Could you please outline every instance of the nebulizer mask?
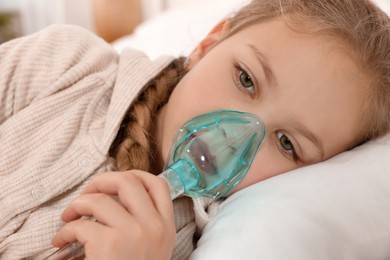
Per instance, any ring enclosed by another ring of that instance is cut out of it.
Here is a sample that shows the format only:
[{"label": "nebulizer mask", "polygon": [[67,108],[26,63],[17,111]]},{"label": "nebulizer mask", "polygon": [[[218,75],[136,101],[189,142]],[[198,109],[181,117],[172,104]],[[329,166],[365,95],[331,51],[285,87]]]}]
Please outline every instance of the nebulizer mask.
[{"label": "nebulizer mask", "polygon": [[219,110],[198,116],[187,122],[178,132],[171,148],[167,163],[166,170],[159,175],[167,180],[171,193],[171,198],[173,199],[182,194],[192,197],[205,197],[218,198],[227,194],[245,175],[248,170],[259,147],[265,135],[265,128],[261,120],[254,114],[228,110]]},{"label": "nebulizer mask", "polygon": [[[167,181],[169,187],[172,200],[183,194],[192,197],[204,197],[219,198],[224,196],[241,181],[247,172],[265,136],[265,127],[261,120],[254,114],[229,110],[219,110],[200,115],[187,122],[178,132],[171,147],[166,168],[159,176]],[[83,255],[83,246],[78,243],[72,243],[51,255],[47,259],[74,259]]]}]

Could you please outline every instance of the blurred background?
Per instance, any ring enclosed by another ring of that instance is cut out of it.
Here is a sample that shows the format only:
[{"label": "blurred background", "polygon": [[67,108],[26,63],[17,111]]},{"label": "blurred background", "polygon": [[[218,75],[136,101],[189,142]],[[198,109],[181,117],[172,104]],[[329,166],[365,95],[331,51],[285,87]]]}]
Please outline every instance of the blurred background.
[{"label": "blurred background", "polygon": [[[124,35],[131,33],[136,25],[138,25],[141,21],[145,21],[166,9],[170,6],[175,6],[185,5],[192,2],[208,2],[204,0],[0,0],[0,43],[8,40],[12,38],[28,34],[35,32],[51,24],[58,23],[62,23],[73,24],[81,26],[95,32],[110,42]],[[118,31],[112,31],[113,28],[118,28]],[[112,28],[107,32],[106,28]]]},{"label": "blurred background", "polygon": [[29,34],[37,31],[42,28],[54,23],[67,23],[78,24],[91,30],[95,31],[92,19],[92,0],[19,0],[0,0],[0,41],[6,41],[13,37]]},{"label": "blurred background", "polygon": [[[124,35],[129,35],[139,23],[143,22],[153,17],[167,9],[173,6],[178,7],[191,4],[210,3],[217,0],[109,0],[0,0],[0,43],[11,39],[17,37],[35,32],[53,23],[65,23],[78,25],[88,29],[96,33],[109,42],[113,41]],[[386,11],[390,12],[390,0],[376,0]],[[236,0],[224,0],[230,2]]]}]

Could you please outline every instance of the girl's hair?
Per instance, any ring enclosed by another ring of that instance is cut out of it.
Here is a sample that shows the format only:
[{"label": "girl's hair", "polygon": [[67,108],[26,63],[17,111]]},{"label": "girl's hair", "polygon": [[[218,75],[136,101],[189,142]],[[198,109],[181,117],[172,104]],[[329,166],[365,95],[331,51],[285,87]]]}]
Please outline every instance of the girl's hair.
[{"label": "girl's hair", "polygon": [[153,143],[152,137],[150,133],[154,127],[154,123],[159,110],[167,102],[171,92],[186,72],[184,66],[185,58],[177,58],[153,79],[147,83],[144,89],[133,103],[127,112],[122,122],[118,133],[110,149],[109,155],[116,159],[116,166],[118,170],[122,170],[137,169],[146,171],[150,171],[150,162]]},{"label": "girl's hair", "polygon": [[[383,135],[389,131],[390,126],[390,18],[370,0],[252,0],[249,4],[240,9],[230,17],[231,23],[231,29],[226,38],[248,26],[277,17],[283,17],[292,29],[303,33],[328,36],[340,42],[359,67],[368,85],[364,92],[366,96],[362,105],[363,109],[360,142]],[[118,135],[111,149],[111,153],[117,160],[118,170],[136,169],[149,170],[150,150],[149,134],[155,116],[160,108],[166,103],[173,89],[185,73],[183,59],[179,59],[169,66],[147,85],[144,91],[130,108],[124,120]]]}]

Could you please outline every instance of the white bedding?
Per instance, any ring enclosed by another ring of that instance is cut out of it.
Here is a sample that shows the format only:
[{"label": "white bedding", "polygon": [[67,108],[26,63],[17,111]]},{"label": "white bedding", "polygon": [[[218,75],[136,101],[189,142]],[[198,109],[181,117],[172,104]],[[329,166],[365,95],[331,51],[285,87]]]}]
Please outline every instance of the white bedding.
[{"label": "white bedding", "polygon": [[[390,163],[390,134],[380,139],[367,143],[353,150],[339,155],[325,162],[296,170],[267,180],[236,193],[224,202],[218,216],[207,225],[195,251],[190,260],[262,259],[317,260],[381,260],[390,259]],[[242,4],[245,0],[237,1],[216,0],[208,1],[194,2],[190,7],[184,6],[173,8],[150,19],[138,27],[134,35],[123,38],[113,44],[118,51],[128,46],[143,50],[153,58],[164,54],[179,55],[187,55],[200,39],[210,30],[212,26],[231,10]],[[386,10],[390,10],[389,0],[378,1]]]},{"label": "white bedding", "polygon": [[216,259],[232,259],[319,260],[390,260],[390,166],[388,162],[390,155],[390,134],[382,139],[368,143],[351,151],[339,155],[325,162],[299,169],[289,173],[272,178],[252,186],[233,195],[226,200],[217,216],[206,227],[191,260]]},{"label": "white bedding", "polygon": [[214,25],[229,13],[248,1],[249,0],[214,0],[207,3],[203,0],[197,0],[187,6],[180,5],[172,7],[166,11],[156,14],[137,27],[132,35],[126,36],[118,40],[113,43],[114,48],[119,52],[124,48],[129,47],[133,47],[145,51],[151,58],[155,58],[161,55],[173,55],[175,56],[188,54],[196,45],[209,31]]}]

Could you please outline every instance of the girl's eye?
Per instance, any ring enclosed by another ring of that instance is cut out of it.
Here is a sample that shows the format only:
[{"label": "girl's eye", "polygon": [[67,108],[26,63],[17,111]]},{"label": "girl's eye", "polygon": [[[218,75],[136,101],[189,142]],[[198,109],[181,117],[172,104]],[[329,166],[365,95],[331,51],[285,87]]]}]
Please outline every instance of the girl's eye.
[{"label": "girl's eye", "polygon": [[278,138],[281,146],[284,150],[288,151],[292,151],[294,148],[294,147],[290,140],[286,135],[281,132],[278,132]]},{"label": "girl's eye", "polygon": [[283,153],[290,157],[291,157],[296,161],[298,157],[295,150],[294,146],[290,139],[284,133],[280,131],[277,132],[278,143],[279,141],[279,146]]},{"label": "girl's eye", "polygon": [[239,81],[240,85],[252,94],[252,95],[255,94],[255,87],[251,77],[247,72],[242,69],[239,69]]}]

